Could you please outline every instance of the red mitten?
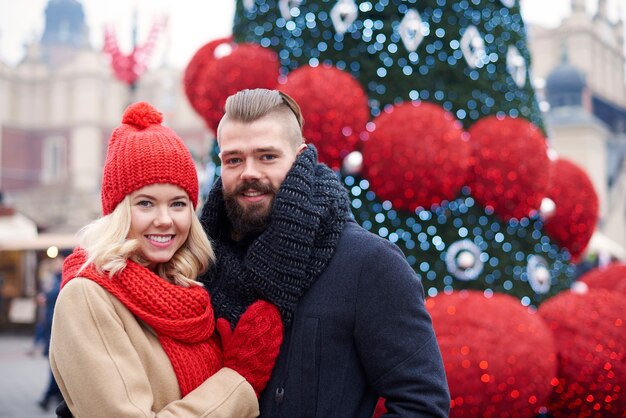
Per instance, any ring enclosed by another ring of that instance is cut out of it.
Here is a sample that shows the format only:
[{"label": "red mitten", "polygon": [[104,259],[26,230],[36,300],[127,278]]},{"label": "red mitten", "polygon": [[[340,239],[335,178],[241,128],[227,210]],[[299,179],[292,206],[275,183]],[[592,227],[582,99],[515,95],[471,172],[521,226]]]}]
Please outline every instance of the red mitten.
[{"label": "red mitten", "polygon": [[216,322],[216,330],[221,338],[222,351],[224,351],[224,347],[226,347],[232,337],[233,333],[232,329],[229,322],[223,318],[218,318]]},{"label": "red mitten", "polygon": [[268,382],[282,343],[283,335],[283,326],[281,316],[277,308],[268,302],[260,300],[250,305],[241,317],[233,332],[225,321],[218,320],[218,331],[222,339],[224,351],[224,366],[233,369],[243,376],[252,385],[258,397],[264,389]]}]

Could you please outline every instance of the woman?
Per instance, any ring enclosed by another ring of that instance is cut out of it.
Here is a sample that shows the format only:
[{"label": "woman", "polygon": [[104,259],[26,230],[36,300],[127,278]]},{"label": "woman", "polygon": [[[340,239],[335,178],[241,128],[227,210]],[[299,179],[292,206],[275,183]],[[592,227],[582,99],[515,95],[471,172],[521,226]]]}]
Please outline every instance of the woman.
[{"label": "woman", "polygon": [[194,211],[197,203],[198,179],[192,158],[179,137],[170,129],[161,125],[162,115],[146,102],[132,104],[125,112],[121,125],[112,132],[104,169],[101,192],[103,217],[81,230],[80,246],[65,260],[62,286],[54,316],[50,352],[51,367],[67,405],[75,417],[245,417],[258,415],[257,396],[267,383],[282,340],[282,324],[278,310],[267,302],[257,302],[249,307],[233,332],[221,322],[222,341],[214,335],[215,323],[208,293],[193,279],[208,268],[215,256]]}]

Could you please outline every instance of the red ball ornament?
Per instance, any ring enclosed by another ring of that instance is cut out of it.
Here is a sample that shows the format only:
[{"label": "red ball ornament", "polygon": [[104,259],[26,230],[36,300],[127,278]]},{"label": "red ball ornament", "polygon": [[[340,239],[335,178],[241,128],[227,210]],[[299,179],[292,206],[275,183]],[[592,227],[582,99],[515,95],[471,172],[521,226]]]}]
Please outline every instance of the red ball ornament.
[{"label": "red ball ornament", "polygon": [[211,65],[217,58],[215,51],[220,45],[223,48],[232,48],[233,37],[221,38],[209,42],[198,49],[189,62],[184,73],[183,83],[186,95],[192,107],[199,115],[208,105],[208,101],[205,97],[210,86],[207,86],[202,83],[202,75],[207,67]]},{"label": "red ball ornament", "polygon": [[459,291],[427,299],[426,306],[431,315],[444,362],[451,395],[451,417],[533,417],[545,407],[552,390],[551,382],[556,376],[556,358],[554,342],[551,332],[540,316],[521,305],[517,299],[505,294],[497,293],[488,298],[480,291]]},{"label": "red ball ornament", "polygon": [[392,107],[374,119],[374,128],[363,146],[363,167],[364,175],[369,181],[372,189],[380,200],[389,200],[396,208],[412,212],[419,206],[428,209],[434,204],[454,199],[468,179],[471,149],[467,137],[460,124],[453,115],[437,105],[426,102],[406,102]]},{"label": "red ball ornament", "polygon": [[539,312],[553,332],[559,360],[558,369],[558,378],[554,382],[554,392],[551,398],[548,412],[553,418],[568,417],[619,417],[626,411],[626,311],[623,295],[603,289],[590,289],[587,293],[579,294],[568,291],[559,294],[540,305]]},{"label": "red ball ornament", "polygon": [[292,97],[300,106],[305,122],[303,129],[303,133],[307,141],[315,145],[318,151],[319,160],[337,170],[341,168],[343,159],[354,149],[360,135],[369,119],[369,110],[367,96],[359,82],[348,73],[329,65],[321,65],[317,67],[303,66],[289,73],[277,88]]},{"label": "red ball ornament", "polygon": [[598,267],[587,272],[579,278],[580,281],[586,283],[590,289],[605,289],[626,296],[626,264],[622,263],[613,263],[603,267]]},{"label": "red ball ornament", "polygon": [[567,248],[575,261],[576,261],[585,249],[593,234],[598,220],[599,212],[599,200],[592,183],[585,171],[570,161],[560,158],[550,164],[550,182],[546,196],[553,200],[556,206],[554,214],[544,221],[544,228],[547,234],[560,245]]},{"label": "red ball ornament", "polygon": [[227,98],[241,89],[264,88],[271,89],[275,87],[279,74],[279,59],[274,51],[256,44],[247,43],[237,44],[232,42],[231,38],[224,38],[210,42],[199,49],[191,59],[185,71],[184,80],[184,86],[186,94],[193,108],[205,121],[208,127],[215,132],[218,124],[224,113],[224,105]]},{"label": "red ball ornament", "polygon": [[469,129],[474,159],[473,176],[469,183],[473,195],[482,206],[493,208],[495,213],[505,220],[527,217],[539,208],[548,188],[550,162],[548,157],[546,139],[539,129],[532,123],[522,118],[500,117],[491,116],[479,120]]}]

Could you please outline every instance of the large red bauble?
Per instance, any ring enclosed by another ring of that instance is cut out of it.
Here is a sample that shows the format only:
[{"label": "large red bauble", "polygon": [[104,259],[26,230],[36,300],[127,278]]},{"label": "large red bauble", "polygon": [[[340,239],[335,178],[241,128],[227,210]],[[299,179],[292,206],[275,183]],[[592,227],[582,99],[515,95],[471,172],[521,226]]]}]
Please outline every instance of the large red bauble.
[{"label": "large red bauble", "polygon": [[563,292],[541,304],[538,311],[553,332],[559,358],[558,377],[554,384],[555,388],[549,407],[550,416],[557,418],[564,417],[621,417],[626,409],[626,309],[623,295],[603,289],[591,289],[586,293],[579,294],[569,291]]},{"label": "large red bauble", "polygon": [[413,211],[420,206],[427,209],[446,200],[454,199],[468,179],[470,159],[470,145],[467,140],[467,135],[453,115],[437,105],[426,102],[407,102],[394,106],[385,111],[373,120],[375,126],[363,147],[364,175],[380,200],[389,200],[398,209]]},{"label": "large red bauble", "polygon": [[534,417],[545,406],[552,391],[551,381],[555,378],[557,362],[552,334],[540,316],[520,304],[519,300],[506,294],[496,293],[489,297],[478,291],[461,291],[448,294],[441,294],[426,300],[426,306],[431,315],[444,362],[452,400],[450,417]]},{"label": "large red bauble", "polygon": [[226,48],[232,48],[232,37],[215,39],[199,48],[189,62],[184,73],[183,83],[186,95],[191,105],[198,114],[208,105],[207,91],[210,86],[207,86],[202,83],[202,77],[207,67],[211,65],[217,59],[215,51],[220,45]]},{"label": "large red bauble", "polygon": [[587,272],[578,279],[587,284],[590,289],[606,289],[626,296],[626,264],[622,263],[613,263],[603,267],[598,267]]},{"label": "large red bauble", "polygon": [[186,94],[194,110],[205,120],[207,127],[215,132],[218,124],[224,113],[224,105],[227,98],[241,89],[264,88],[271,89],[275,87],[279,74],[279,59],[274,51],[256,44],[245,43],[241,44],[233,43],[229,37],[210,42],[199,49],[191,59],[186,69],[184,79],[184,86]]},{"label": "large red bauble", "polygon": [[474,163],[474,175],[469,183],[472,194],[481,205],[492,208],[503,220],[527,217],[537,210],[546,194],[549,180],[549,161],[546,140],[540,129],[526,119],[518,118],[489,116],[480,120],[470,127],[469,131],[473,147]]},{"label": "large red bauble", "polygon": [[317,67],[303,66],[289,73],[277,88],[290,96],[299,104],[305,121],[303,131],[306,141],[315,145],[318,151],[319,160],[334,169],[340,169],[343,160],[354,148],[369,119],[368,99],[360,84],[353,76],[346,72],[329,65],[322,65]]},{"label": "large red bauble", "polygon": [[547,234],[560,245],[567,248],[576,261],[586,247],[592,236],[596,226],[599,214],[599,200],[592,183],[585,171],[570,161],[559,158],[550,165],[550,181],[547,196],[554,201],[556,208],[554,214],[544,221],[544,228]]}]

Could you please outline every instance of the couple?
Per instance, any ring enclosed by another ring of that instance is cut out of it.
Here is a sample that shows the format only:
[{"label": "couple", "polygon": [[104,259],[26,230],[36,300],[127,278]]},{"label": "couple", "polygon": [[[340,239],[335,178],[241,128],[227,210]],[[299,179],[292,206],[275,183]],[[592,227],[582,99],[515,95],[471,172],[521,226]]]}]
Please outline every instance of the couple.
[{"label": "couple", "polygon": [[63,284],[54,318],[50,362],[68,407],[75,417],[291,417],[371,417],[379,397],[385,398],[389,416],[444,417],[448,414],[449,394],[441,356],[424,300],[422,285],[396,246],[362,229],[351,218],[347,193],[332,170],[318,162],[314,146],[304,144],[300,107],[288,96],[276,90],[244,90],[228,98],[217,132],[222,174],[205,202],[199,222],[195,215],[198,191],[197,175],[190,154],[174,132],[161,125],[162,115],[147,103],[131,104],[111,137],[102,182],[103,217],[83,229],[81,244],[65,262]]}]

